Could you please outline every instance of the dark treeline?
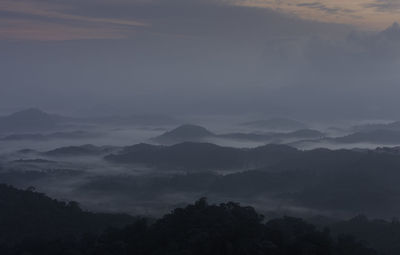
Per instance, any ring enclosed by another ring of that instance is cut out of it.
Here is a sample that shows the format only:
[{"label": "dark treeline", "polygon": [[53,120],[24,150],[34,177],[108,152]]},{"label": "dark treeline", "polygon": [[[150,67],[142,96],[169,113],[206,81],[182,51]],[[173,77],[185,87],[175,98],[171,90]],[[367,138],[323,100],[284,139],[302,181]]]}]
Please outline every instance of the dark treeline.
[{"label": "dark treeline", "polygon": [[[66,203],[51,199],[42,194],[29,190],[23,191],[1,184],[0,201],[1,205],[0,252],[5,255],[29,254],[34,255],[77,254],[116,255],[137,254],[226,254],[327,255],[369,255],[382,254],[371,247],[389,252],[385,254],[396,254],[396,245],[390,243],[394,237],[388,239],[385,248],[380,240],[374,241],[380,235],[388,235],[395,228],[398,233],[400,229],[399,224],[382,221],[377,222],[365,220],[368,224],[357,225],[359,217],[347,222],[343,222],[332,225],[333,231],[322,227],[317,227],[298,218],[284,217],[267,221],[251,207],[244,207],[232,202],[215,205],[209,205],[205,199],[201,199],[191,205],[177,209],[157,220],[119,215],[98,214],[82,211],[75,202]],[[342,229],[358,235],[357,231],[367,233],[363,236],[371,243],[365,243],[354,237],[343,234]],[[374,237],[373,230],[379,230]]]}]

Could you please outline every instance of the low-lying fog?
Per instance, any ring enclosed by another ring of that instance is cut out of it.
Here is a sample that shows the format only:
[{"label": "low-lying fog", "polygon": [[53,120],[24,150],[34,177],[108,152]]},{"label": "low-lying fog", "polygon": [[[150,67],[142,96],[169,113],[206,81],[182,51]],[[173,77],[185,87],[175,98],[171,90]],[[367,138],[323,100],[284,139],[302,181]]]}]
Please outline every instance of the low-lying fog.
[{"label": "low-lying fog", "polygon": [[[133,125],[109,122],[84,125],[78,121],[64,129],[60,128],[49,130],[24,130],[20,132],[3,132],[0,143],[0,182],[23,188],[33,187],[55,198],[79,201],[84,208],[97,211],[127,212],[133,214],[160,215],[175,207],[205,196],[214,202],[232,200],[255,206],[265,212],[302,215],[321,214],[342,217],[362,212],[389,218],[400,209],[393,205],[386,213],[372,208],[371,203],[364,202],[354,205],[344,199],[336,209],[318,200],[330,195],[330,191],[321,197],[310,195],[315,185],[326,182],[324,174],[316,174],[309,171],[326,171],[315,167],[327,168],[320,162],[306,164],[308,153],[313,154],[312,160],[325,157],[333,162],[343,160],[344,169],[355,162],[348,162],[349,158],[365,157],[363,149],[370,149],[379,156],[387,151],[376,151],[376,147],[395,147],[400,144],[400,139],[390,122],[342,123],[331,124],[311,123],[281,118],[262,119],[256,118],[209,116],[186,117],[173,123]],[[355,200],[375,195],[366,192],[361,186]],[[197,148],[197,143],[209,143],[230,148],[212,147]],[[337,178],[343,185],[343,176],[329,173],[326,178]],[[350,149],[345,152],[338,151],[324,152],[316,148],[325,148],[333,150]],[[141,143],[150,144],[154,147],[126,147]],[[279,144],[285,147],[261,147],[268,144]],[[199,159],[196,150],[200,150],[205,156]],[[292,161],[301,160],[295,166],[287,165]],[[297,169],[302,169],[302,177],[298,177]],[[375,174],[375,169],[368,169],[371,176]],[[177,146],[185,142],[194,142],[193,146],[189,144]],[[398,154],[394,148],[388,155]],[[158,159],[153,157],[152,151],[156,151]],[[110,155],[120,156],[111,160]],[[388,178],[397,179],[397,174]],[[397,191],[386,191],[396,195]],[[341,153],[347,153],[342,159]],[[303,180],[293,183],[298,178]]]}]

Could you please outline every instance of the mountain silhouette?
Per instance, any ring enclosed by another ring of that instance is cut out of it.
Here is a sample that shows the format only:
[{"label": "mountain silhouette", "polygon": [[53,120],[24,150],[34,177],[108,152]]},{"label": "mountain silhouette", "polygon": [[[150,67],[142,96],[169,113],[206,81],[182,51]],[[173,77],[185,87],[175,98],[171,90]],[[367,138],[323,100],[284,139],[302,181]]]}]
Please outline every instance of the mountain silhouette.
[{"label": "mountain silhouette", "polygon": [[354,131],[359,132],[365,132],[377,130],[395,130],[400,131],[400,121],[394,121],[396,122],[385,123],[375,124],[371,124],[357,125],[352,128]]},{"label": "mountain silhouette", "polygon": [[379,130],[375,130],[363,132],[358,132],[345,136],[331,139],[333,140],[333,141],[341,143],[362,143],[362,142],[366,143],[385,144],[400,144],[400,130],[381,130],[377,129]]},{"label": "mountain silhouette", "polygon": [[0,140],[5,141],[27,141],[25,140],[34,141],[44,141],[62,139],[78,139],[93,138],[101,136],[99,135],[101,134],[77,130],[78,131],[64,132],[58,132],[46,134],[36,133],[28,133],[14,134],[8,135],[2,138],[0,138]]},{"label": "mountain silhouette", "polygon": [[218,137],[232,139],[241,140],[245,140],[259,142],[270,142],[277,143],[284,142],[288,139],[316,139],[321,138],[325,136],[322,132],[316,130],[308,129],[304,129],[291,132],[274,132],[262,134],[250,133],[236,133],[224,134],[218,135]]},{"label": "mountain silhouette", "polygon": [[183,142],[200,142],[204,141],[208,138],[216,137],[215,136],[215,134],[203,127],[195,125],[187,124],[186,125],[182,125],[157,137],[153,138],[154,141],[165,144],[171,144]]},{"label": "mountain silhouette", "polygon": [[63,147],[48,151],[43,153],[43,155],[47,156],[58,157],[63,157],[82,156],[99,156],[111,153],[113,152],[115,148],[111,146],[95,146],[90,144],[86,144],[88,145]]},{"label": "mountain silhouette", "polygon": [[16,112],[7,116],[0,117],[0,132],[22,132],[50,130],[54,129],[60,124],[67,121],[69,118],[61,116],[49,114],[35,108],[32,108],[17,112]]}]

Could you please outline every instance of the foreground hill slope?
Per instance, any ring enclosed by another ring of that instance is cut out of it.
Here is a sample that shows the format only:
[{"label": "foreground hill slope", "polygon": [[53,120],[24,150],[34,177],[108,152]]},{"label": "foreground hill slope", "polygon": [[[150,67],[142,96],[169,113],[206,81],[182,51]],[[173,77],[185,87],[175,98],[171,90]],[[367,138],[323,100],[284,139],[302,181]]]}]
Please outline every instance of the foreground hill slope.
[{"label": "foreground hill slope", "polygon": [[91,213],[83,211],[76,202],[63,202],[52,199],[40,193],[29,190],[19,190],[7,185],[0,184],[0,245],[4,244],[8,245],[22,241],[31,239],[46,240],[63,237],[71,235],[81,235],[87,232],[95,233],[101,231],[110,226],[123,226],[134,221],[134,218],[126,215],[118,215]]}]

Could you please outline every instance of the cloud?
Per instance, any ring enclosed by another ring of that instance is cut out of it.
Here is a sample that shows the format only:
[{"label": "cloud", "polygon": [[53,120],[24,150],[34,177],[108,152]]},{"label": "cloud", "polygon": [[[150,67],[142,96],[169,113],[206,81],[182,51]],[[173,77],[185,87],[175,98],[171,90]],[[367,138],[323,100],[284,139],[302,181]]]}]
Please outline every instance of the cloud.
[{"label": "cloud", "polygon": [[149,24],[132,19],[128,19],[101,17],[93,17],[69,13],[71,6],[64,3],[45,1],[19,1],[5,0],[0,3],[0,12],[2,15],[0,19],[2,23],[0,27],[0,38],[7,39],[47,40],[63,40],[86,39],[113,38],[120,38],[125,37],[128,32],[133,30],[138,27],[149,26]]},{"label": "cloud", "polygon": [[[55,109],[62,108],[82,108],[100,104],[112,105],[119,109],[155,112],[162,111],[177,113],[232,113],[261,111],[276,114],[291,112],[298,115],[340,117],[343,112],[347,114],[369,114],[369,107],[381,110],[373,114],[395,114],[393,109],[398,108],[398,90],[400,50],[399,33],[396,25],[384,31],[373,33],[358,31],[351,33],[352,26],[307,20],[267,8],[236,5],[236,2],[191,0],[114,1],[90,0],[51,1],[47,0],[18,1],[19,5],[6,0],[0,3],[0,38],[20,39],[17,43],[0,39],[0,70],[2,70],[0,92],[3,97],[0,107],[32,105]],[[324,6],[311,2],[298,1],[302,6],[294,6],[308,12],[310,8],[330,8],[335,5],[328,4]]]},{"label": "cloud", "polygon": [[400,1],[396,0],[375,0],[371,3],[364,4],[364,7],[374,9],[380,12],[398,12],[400,9]]},{"label": "cloud", "polygon": [[5,20],[2,20],[0,26],[0,39],[26,40],[41,41],[58,41],[71,40],[94,39],[123,39],[127,33],[133,33],[122,28],[109,27],[105,26],[100,27],[98,26],[88,24],[79,26],[71,26],[63,24],[58,24],[38,21],[34,22],[28,19],[9,19]]},{"label": "cloud", "polygon": [[327,5],[320,2],[309,2],[305,3],[300,3],[296,5],[299,7],[306,7],[312,9],[316,9],[329,14],[348,13],[352,13],[356,12],[354,10],[336,7],[328,7]]},{"label": "cloud", "polygon": [[[303,20],[292,15],[285,14],[266,8],[259,8],[236,5],[236,1],[213,0],[171,0],[167,1],[157,0],[144,1],[136,0],[131,1],[123,0],[107,1],[101,0],[95,1],[91,0],[51,1],[45,0],[21,1],[5,0],[0,3],[0,10],[3,27],[0,37],[5,38],[50,40],[100,38],[127,38],[135,35],[139,32],[143,33],[168,34],[179,36],[210,36],[229,37],[233,36],[245,38],[251,36],[255,36],[287,33],[302,34],[317,30],[322,31],[329,26],[329,33],[334,33],[343,28],[321,22]],[[33,33],[24,33],[28,29],[36,32],[36,37]],[[83,35],[86,30],[87,35]],[[62,35],[62,31],[66,32]]]}]

